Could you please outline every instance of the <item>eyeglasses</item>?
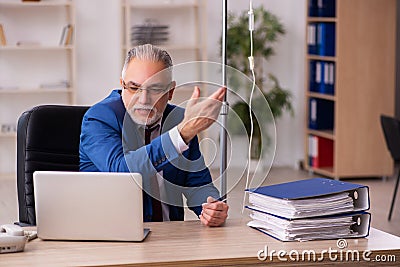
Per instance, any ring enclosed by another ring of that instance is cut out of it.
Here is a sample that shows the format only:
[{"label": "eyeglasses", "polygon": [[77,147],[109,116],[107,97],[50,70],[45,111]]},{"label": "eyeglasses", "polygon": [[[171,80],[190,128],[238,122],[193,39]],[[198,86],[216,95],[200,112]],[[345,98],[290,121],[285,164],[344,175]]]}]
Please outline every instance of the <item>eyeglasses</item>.
[{"label": "eyeglasses", "polygon": [[135,94],[139,92],[145,91],[151,95],[157,96],[166,92],[169,90],[172,83],[171,81],[168,85],[158,84],[154,84],[147,86],[144,88],[140,86],[134,85],[131,81],[126,84],[124,80],[123,82],[123,89],[124,89],[133,94]]}]

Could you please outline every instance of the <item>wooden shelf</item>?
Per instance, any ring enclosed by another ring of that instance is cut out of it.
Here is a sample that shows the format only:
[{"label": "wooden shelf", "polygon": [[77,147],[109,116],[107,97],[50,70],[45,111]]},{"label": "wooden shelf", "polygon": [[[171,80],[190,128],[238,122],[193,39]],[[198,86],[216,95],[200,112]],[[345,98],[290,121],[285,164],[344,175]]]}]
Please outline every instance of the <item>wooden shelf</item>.
[{"label": "wooden shelf", "polygon": [[307,55],[307,59],[310,60],[314,60],[327,61],[331,61],[336,62],[337,58],[335,57],[324,56],[314,55]]},{"label": "wooden shelf", "polygon": [[307,22],[310,23],[326,22],[330,22],[335,23],[337,22],[337,18],[325,17],[309,17],[308,19],[307,17]]},{"label": "wooden shelf", "polygon": [[336,97],[333,95],[326,94],[313,92],[308,92],[307,96],[309,97],[322,99],[334,101],[336,100]]},{"label": "wooden shelf", "polygon": [[335,139],[334,131],[332,130],[314,130],[308,129],[307,132],[307,134],[313,135],[325,138],[332,140],[336,140]]},{"label": "wooden shelf", "polygon": [[57,46],[37,45],[23,45],[19,46],[15,45],[8,45],[6,46],[0,46],[0,52],[1,50],[10,51],[24,51],[22,50],[31,51],[37,50],[40,51],[47,51],[56,50],[54,51],[61,50],[59,51],[67,50],[71,50],[75,47],[73,45],[63,46]]},{"label": "wooden shelf", "polygon": [[0,180],[4,180],[15,179],[16,177],[16,173],[0,173]]},{"label": "wooden shelf", "polygon": [[147,9],[151,10],[160,9],[164,10],[165,9],[182,9],[193,8],[197,8],[200,6],[196,3],[178,3],[180,4],[168,3],[166,0],[165,2],[158,5],[152,4],[144,4],[126,3],[126,1],[123,5],[124,7],[129,6],[130,8],[139,9]]},{"label": "wooden shelf", "polygon": [[[184,45],[156,45],[163,49],[167,50],[168,51],[176,51],[193,50],[200,50],[201,48],[200,46]],[[127,46],[125,45],[121,47],[123,50],[127,50],[134,46]]]},{"label": "wooden shelf", "polygon": [[47,1],[31,2],[27,2],[8,0],[2,0],[0,3],[0,7],[43,7],[70,6],[72,5],[71,1],[67,0],[57,0]]},{"label": "wooden shelf", "polygon": [[336,178],[335,175],[333,168],[334,167],[326,167],[318,168],[308,167],[308,170],[312,172],[333,178]]},{"label": "wooden shelf", "polygon": [[[179,58],[175,63],[182,63],[183,58],[178,57],[181,55],[187,60],[194,61],[199,60],[204,61],[207,57],[206,51],[205,32],[207,28],[206,4],[204,0],[181,1],[177,2],[165,0],[143,2],[126,0],[121,2],[122,14],[122,39],[121,46],[123,53],[123,60],[125,59],[125,55],[128,50],[136,45],[131,45],[131,26],[141,23],[147,19],[153,19],[160,20],[160,24],[169,24],[169,31],[172,33],[168,42],[164,44],[154,44],[172,53],[174,58]],[[172,13],[178,12],[180,16],[176,16],[172,19],[165,15],[165,12]],[[183,28],[188,31],[189,36],[178,34]],[[187,54],[193,52],[193,56]]]},{"label": "wooden shelf", "polygon": [[161,45],[161,49],[162,48],[166,50],[197,50],[201,49],[201,47],[200,46],[186,45],[164,45],[166,46]]},{"label": "wooden shelf", "polygon": [[53,93],[71,93],[74,91],[70,88],[53,88],[49,89],[37,88],[24,88],[26,89],[20,88],[22,89],[0,89],[0,94],[34,94]]},{"label": "wooden shelf", "polygon": [[[72,41],[66,45],[60,45],[60,40],[67,25],[72,25],[72,37],[68,32],[64,32],[64,37],[72,38],[68,40],[75,40],[76,26],[75,0],[47,0],[22,2],[22,0],[0,0],[0,9],[3,16],[1,18],[8,44],[0,47],[0,65],[2,69],[7,70],[0,78],[0,112],[3,116],[3,122],[17,121],[19,116],[25,111],[35,106],[43,104],[57,104],[74,105],[76,101],[76,47]],[[15,133],[0,134],[2,144],[0,148],[0,172],[13,172],[16,164],[16,157],[11,155],[16,155],[15,147],[16,137]],[[26,36],[38,36],[33,39]]]},{"label": "wooden shelf", "polygon": [[16,138],[17,134],[13,132],[11,133],[0,133],[0,138]]}]

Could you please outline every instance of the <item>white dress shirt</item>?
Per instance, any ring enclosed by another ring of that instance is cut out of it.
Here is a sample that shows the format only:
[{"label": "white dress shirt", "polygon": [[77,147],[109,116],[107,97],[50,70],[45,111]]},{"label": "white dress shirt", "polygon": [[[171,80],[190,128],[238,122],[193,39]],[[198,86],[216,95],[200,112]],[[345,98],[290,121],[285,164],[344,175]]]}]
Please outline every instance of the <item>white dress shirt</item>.
[{"label": "white dress shirt", "polygon": [[[180,134],[178,130],[177,126],[173,127],[168,133],[174,146],[178,153],[182,154],[183,152],[189,148],[189,146],[185,143]],[[161,171],[156,174],[159,187],[160,194],[160,198],[162,199],[166,199],[166,192],[164,184],[163,171]],[[169,208],[167,204],[163,203],[161,203],[162,207],[163,221],[169,221]],[[151,132],[150,140],[152,140],[159,136],[160,136],[161,126],[161,121],[159,124],[158,130],[155,130]]]}]

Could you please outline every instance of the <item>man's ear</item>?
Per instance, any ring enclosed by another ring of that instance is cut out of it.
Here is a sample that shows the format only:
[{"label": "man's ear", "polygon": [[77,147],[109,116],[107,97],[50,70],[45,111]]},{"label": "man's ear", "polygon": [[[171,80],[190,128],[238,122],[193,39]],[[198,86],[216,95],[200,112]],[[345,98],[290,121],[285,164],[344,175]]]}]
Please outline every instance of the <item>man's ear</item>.
[{"label": "man's ear", "polygon": [[120,77],[120,84],[122,88],[123,86],[123,79],[124,78]]},{"label": "man's ear", "polygon": [[171,88],[168,93],[168,100],[171,100],[172,99],[176,84],[176,82],[174,81],[172,81],[171,86]]}]

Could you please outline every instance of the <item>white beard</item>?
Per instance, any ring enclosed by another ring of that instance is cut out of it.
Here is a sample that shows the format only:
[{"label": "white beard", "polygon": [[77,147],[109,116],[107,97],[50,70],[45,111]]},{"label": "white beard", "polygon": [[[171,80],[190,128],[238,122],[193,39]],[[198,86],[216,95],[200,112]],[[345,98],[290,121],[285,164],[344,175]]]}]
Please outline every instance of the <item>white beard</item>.
[{"label": "white beard", "polygon": [[[149,126],[153,125],[161,119],[162,115],[162,113],[157,111],[156,107],[149,105],[141,105],[137,104],[130,108],[128,111],[129,114],[132,119],[136,124],[141,125]],[[148,116],[148,117],[144,119],[136,115],[135,112],[136,109],[145,109],[153,112],[154,115],[151,117]]]}]

